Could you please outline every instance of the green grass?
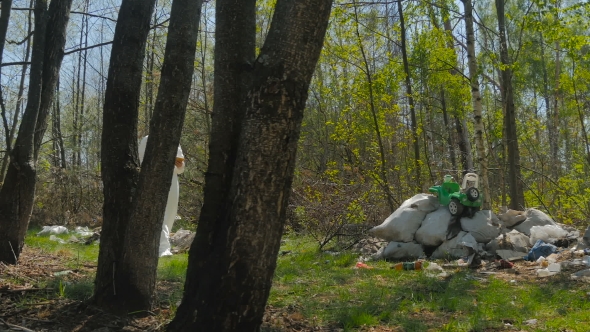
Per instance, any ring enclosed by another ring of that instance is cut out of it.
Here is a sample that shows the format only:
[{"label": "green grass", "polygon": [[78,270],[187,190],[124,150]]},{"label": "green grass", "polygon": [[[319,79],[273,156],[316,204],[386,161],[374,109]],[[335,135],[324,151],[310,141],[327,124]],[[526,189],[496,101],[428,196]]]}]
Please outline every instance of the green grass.
[{"label": "green grass", "polygon": [[186,253],[169,256],[165,256],[160,258],[158,262],[158,280],[161,280],[173,282],[180,282],[184,283],[188,261],[188,254]]},{"label": "green grass", "polygon": [[[399,328],[405,331],[481,331],[505,330],[508,323],[520,331],[586,331],[590,325],[590,284],[568,280],[569,273],[542,279],[519,280],[515,283],[491,276],[481,276],[475,271],[455,270],[450,277],[443,279],[426,276],[422,271],[399,271],[391,269],[392,263],[382,261],[366,263],[374,269],[354,269],[359,255],[350,252],[336,253],[319,252],[315,240],[302,236],[289,235],[284,238],[277,264],[268,304],[290,313],[296,312],[307,324],[324,327],[333,327],[347,331],[356,331],[370,327],[386,326],[393,329]],[[187,263],[187,253],[161,258],[158,265],[158,278],[164,290],[157,296],[159,303],[174,311],[181,297]],[[68,257],[68,264],[72,269],[85,264],[96,265],[98,245],[60,244],[45,237],[36,237],[34,229],[28,233],[26,244]],[[82,300],[87,299],[92,293],[94,275],[72,282],[65,276],[46,281],[46,285],[54,290],[53,296]],[[537,319],[536,325],[526,325],[526,320]],[[66,239],[70,236],[59,236]]]},{"label": "green grass", "polygon": [[[397,271],[390,268],[393,263],[381,262],[367,262],[373,269],[354,269],[357,256],[349,253],[334,256],[316,251],[313,241],[305,238],[287,237],[280,250],[292,252],[279,257],[269,303],[273,307],[295,307],[308,320],[312,320],[320,326],[333,325],[348,331],[353,331],[365,326],[379,326],[400,327],[405,331],[484,331],[505,329],[507,323],[523,331],[554,331],[562,328],[571,331],[587,331],[590,321],[590,285],[567,280],[569,273],[548,279],[534,279],[514,283],[493,277],[483,277],[474,271],[457,271],[445,279],[429,277],[420,271]],[[526,325],[526,320],[537,319],[537,325]]]}]

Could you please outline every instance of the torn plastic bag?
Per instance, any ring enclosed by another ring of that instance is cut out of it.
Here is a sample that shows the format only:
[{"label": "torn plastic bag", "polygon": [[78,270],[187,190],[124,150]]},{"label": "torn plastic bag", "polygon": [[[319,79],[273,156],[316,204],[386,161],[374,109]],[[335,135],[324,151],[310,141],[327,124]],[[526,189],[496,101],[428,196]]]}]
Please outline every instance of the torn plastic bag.
[{"label": "torn plastic bag", "polygon": [[553,253],[557,252],[557,247],[554,245],[547,243],[546,243],[542,240],[537,240],[537,241],[529,252],[528,255],[524,256],[524,259],[528,261],[536,261],[538,258],[542,256],[547,257]]}]

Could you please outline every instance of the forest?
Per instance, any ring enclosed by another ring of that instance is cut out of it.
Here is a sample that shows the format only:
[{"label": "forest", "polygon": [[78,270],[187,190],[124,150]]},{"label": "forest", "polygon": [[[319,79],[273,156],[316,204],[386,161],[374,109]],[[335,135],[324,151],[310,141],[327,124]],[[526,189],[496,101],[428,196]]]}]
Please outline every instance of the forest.
[{"label": "forest", "polygon": [[[173,36],[174,6],[191,6],[187,0],[149,0],[142,11],[143,35],[116,40],[122,15],[140,15],[132,10],[124,11],[125,4],[143,8],[138,0],[109,1],[69,0],[3,0],[0,4],[0,102],[2,117],[0,148],[0,230],[5,231],[17,223],[33,226],[60,225],[102,226],[115,234],[118,224],[108,221],[123,217],[115,209],[131,210],[130,225],[141,225],[141,208],[150,205],[150,180],[165,154],[154,152],[154,167],[140,174],[106,173],[119,165],[114,150],[123,147],[137,161],[137,143],[146,134],[174,132],[163,144],[171,147],[180,142],[186,159],[186,170],[180,177],[179,227],[213,232],[215,213],[215,194],[235,203],[226,230],[231,237],[243,231],[251,236],[256,231],[239,229],[240,221],[266,216],[243,213],[252,201],[236,199],[241,194],[272,189],[275,194],[287,192],[285,202],[271,203],[269,197],[260,198],[261,207],[276,208],[278,225],[267,232],[272,239],[265,278],[270,280],[284,224],[285,231],[309,232],[322,241],[347,224],[378,225],[408,198],[440,183],[447,173],[459,180],[466,171],[478,173],[486,210],[539,208],[560,223],[585,228],[590,217],[590,20],[590,3],[577,0],[434,0],[320,1],[328,8],[311,15],[314,1],[304,1],[300,8],[280,0],[250,0],[236,6],[232,1],[193,1],[192,10],[195,33],[178,28]],[[295,120],[282,123],[280,115],[267,127],[259,125],[279,102],[249,87],[270,84],[261,77],[278,73],[252,70],[252,76],[232,73],[239,66],[255,68],[265,57],[284,56],[289,69],[302,74],[283,90],[292,93]],[[136,38],[145,38],[138,46],[140,63],[136,73],[137,83],[116,82],[119,70],[126,73],[123,61],[114,68],[116,47],[131,47]],[[234,183],[223,178],[218,184],[227,185],[227,192],[220,194],[209,188],[224,151],[224,130],[233,147],[229,159],[235,158]],[[280,21],[281,9],[298,13],[318,25],[303,30],[296,19]],[[193,47],[170,43],[174,35],[177,40],[196,40],[194,53],[168,54],[167,47]],[[268,127],[284,131],[284,142],[268,148],[264,136]],[[117,189],[131,195],[138,188],[137,206],[117,205]],[[62,26],[62,33],[48,32],[43,44],[34,40],[45,32],[43,22]],[[231,108],[250,109],[259,102],[263,111],[228,116]],[[190,60],[192,71],[166,71],[167,60],[171,67]],[[243,12],[248,14],[233,29],[227,19]],[[236,78],[251,93],[233,91],[231,80]],[[205,252],[195,259],[193,272],[202,270]],[[260,294],[248,294],[264,305],[268,289]],[[118,299],[97,296],[98,303],[114,303]],[[280,184],[267,180],[282,169]],[[14,255],[2,242],[3,259]],[[128,305],[150,306],[149,298]],[[134,108],[135,117],[125,117],[126,107]],[[120,271],[132,270],[140,262],[131,262]],[[31,203],[31,213],[22,212],[27,201]],[[148,230],[140,239],[156,239]],[[57,55],[62,36],[63,60]],[[27,184],[34,190],[29,194],[21,189]],[[121,250],[134,247],[127,239]],[[31,119],[29,108],[40,110]],[[140,294],[154,290],[149,284]],[[321,14],[328,14],[323,28]],[[126,31],[134,31],[131,19]],[[124,94],[136,85],[136,93]],[[306,42],[319,47],[303,48]],[[158,258],[147,257],[154,266]],[[230,261],[228,252],[219,255]],[[23,238],[27,227],[18,231]]]}]

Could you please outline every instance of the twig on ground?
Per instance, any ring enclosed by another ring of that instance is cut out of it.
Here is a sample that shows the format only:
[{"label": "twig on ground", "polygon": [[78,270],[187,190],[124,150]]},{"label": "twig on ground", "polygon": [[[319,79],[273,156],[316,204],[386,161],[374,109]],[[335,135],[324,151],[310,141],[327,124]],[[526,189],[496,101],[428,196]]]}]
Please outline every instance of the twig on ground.
[{"label": "twig on ground", "polygon": [[36,331],[21,326],[9,323],[0,318],[0,323],[1,323],[6,327],[13,331],[34,332]]}]

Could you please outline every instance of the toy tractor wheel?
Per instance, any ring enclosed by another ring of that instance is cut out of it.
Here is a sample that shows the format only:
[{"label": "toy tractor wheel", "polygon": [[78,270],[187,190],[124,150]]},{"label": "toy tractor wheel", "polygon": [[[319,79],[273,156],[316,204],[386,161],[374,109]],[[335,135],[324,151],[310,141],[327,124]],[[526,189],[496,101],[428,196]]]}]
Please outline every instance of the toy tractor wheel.
[{"label": "toy tractor wheel", "polygon": [[460,203],[458,199],[454,198],[449,202],[448,208],[452,216],[460,216],[463,212],[463,210],[464,206]]},{"label": "toy tractor wheel", "polygon": [[473,202],[477,200],[480,196],[480,194],[478,189],[474,187],[467,188],[466,195],[468,199],[468,200]]}]

